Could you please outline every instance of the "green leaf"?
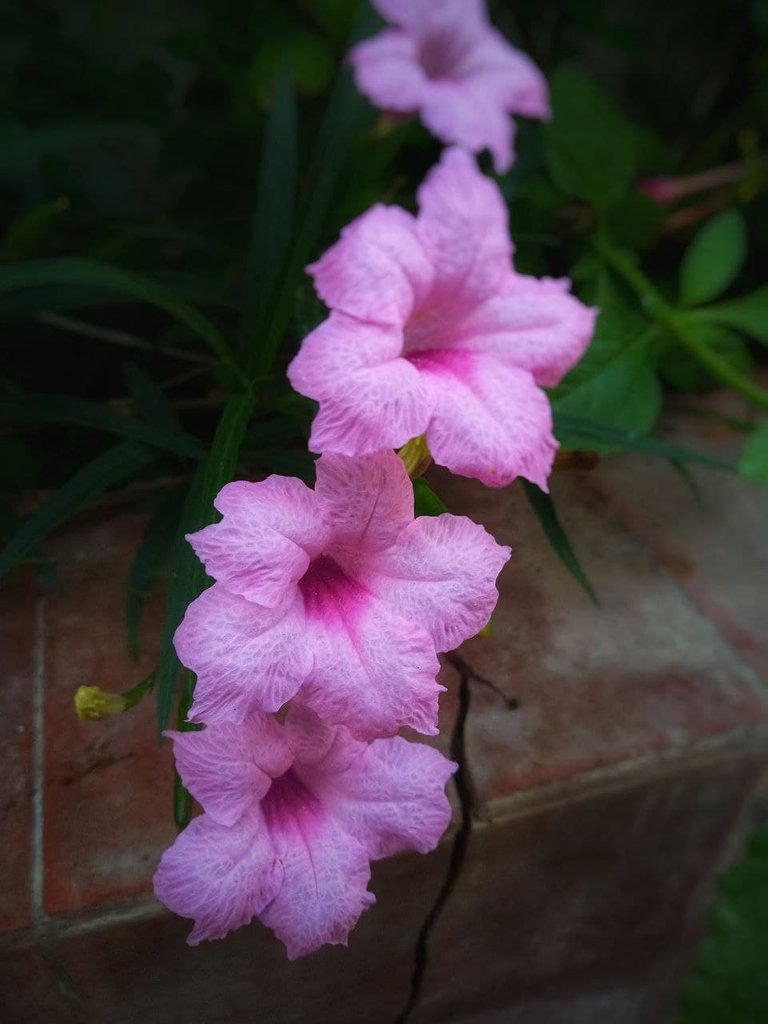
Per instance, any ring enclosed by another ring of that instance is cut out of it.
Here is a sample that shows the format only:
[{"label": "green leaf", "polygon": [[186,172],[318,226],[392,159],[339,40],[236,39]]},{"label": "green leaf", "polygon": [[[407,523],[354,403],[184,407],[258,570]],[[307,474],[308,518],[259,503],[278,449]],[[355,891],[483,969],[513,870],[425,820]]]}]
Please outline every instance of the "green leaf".
[{"label": "green leaf", "polygon": [[437,516],[447,512],[447,507],[440,497],[436,494],[423,478],[419,477],[413,481],[414,499],[414,510],[416,516]]},{"label": "green leaf", "polygon": [[[336,79],[324,117],[318,131],[314,150],[307,169],[306,178],[309,187],[303,202],[299,207],[298,228],[279,286],[275,291],[270,316],[267,322],[261,345],[254,349],[247,368],[252,376],[263,376],[269,372],[291,317],[299,279],[319,240],[333,195],[340,181],[354,136],[370,116],[370,109],[356,88],[348,68],[342,67]],[[363,34],[373,18],[365,6],[352,34],[354,38]]]},{"label": "green leaf", "polygon": [[696,235],[684,254],[680,270],[680,297],[682,305],[691,306],[714,299],[729,286],[740,271],[746,256],[746,229],[743,215],[736,209],[724,211],[705,224]]},{"label": "green leaf", "polygon": [[126,611],[126,624],[129,648],[135,657],[138,651],[138,637],[141,621],[147,602],[166,564],[177,533],[185,496],[184,489],[176,489],[163,496],[147,526],[130,570]]},{"label": "green leaf", "polygon": [[214,324],[174,292],[153,280],[110,265],[80,259],[58,259],[25,262],[0,267],[0,295],[28,288],[71,286],[81,288],[102,287],[114,294],[124,295],[157,307],[185,326],[189,331],[206,342],[226,366],[235,372],[239,379],[243,378],[242,372],[237,365],[222,334]]},{"label": "green leaf", "polygon": [[607,207],[627,191],[633,179],[635,167],[633,128],[606,94],[588,78],[575,69],[561,68],[554,73],[550,82],[553,119],[543,126],[546,158],[551,176],[560,189],[567,194],[592,203],[599,208]]},{"label": "green leaf", "polygon": [[685,987],[681,999],[680,1024],[761,1024],[768,1019],[768,976],[764,967],[768,959],[768,828],[763,827],[753,837],[744,860],[734,866],[723,876],[720,886],[720,897],[712,915],[710,936],[701,944],[697,956],[695,972]]},{"label": "green leaf", "polygon": [[50,533],[69,519],[90,499],[134,476],[157,458],[157,453],[149,448],[131,441],[124,441],[112,447],[87,464],[56,492],[38,512],[24,522],[0,555],[0,577],[6,573],[22,559],[32,553]]},{"label": "green leaf", "polygon": [[605,220],[607,228],[614,243],[635,251],[643,251],[650,248],[660,237],[666,214],[665,209],[647,195],[636,191],[631,191],[626,193],[610,207],[606,214]]},{"label": "green leaf", "polygon": [[556,411],[553,416],[555,433],[560,443],[569,448],[585,448],[596,450],[596,446],[604,445],[609,446],[614,450],[628,450],[671,460],[680,463],[692,463],[727,471],[734,471],[735,467],[726,461],[716,457],[682,448],[662,439],[597,423],[590,420]]},{"label": "green leaf", "polygon": [[276,75],[274,101],[266,126],[263,143],[258,190],[245,283],[243,310],[239,330],[239,342],[248,366],[256,364],[258,350],[273,291],[283,271],[293,231],[297,168],[297,120],[296,101],[291,74],[284,64]]},{"label": "green leaf", "polygon": [[106,432],[134,440],[181,457],[200,459],[204,453],[204,448],[197,439],[179,429],[172,430],[159,430],[156,426],[118,414],[97,403],[65,396],[43,395],[21,393],[0,396],[0,417],[7,422],[31,424],[50,423],[71,424]]},{"label": "green leaf", "polygon": [[[687,350],[683,348],[677,338],[669,334],[666,339],[666,348],[659,361],[659,373],[665,382],[682,391],[693,391],[711,389],[722,384],[703,364],[693,359]],[[716,324],[697,322],[690,324],[690,331],[701,343],[714,351],[726,363],[747,376],[755,367],[748,343],[728,328]]]},{"label": "green leaf", "polygon": [[204,569],[185,538],[186,534],[198,530],[212,522],[216,514],[212,501],[223,485],[231,480],[236,466],[240,448],[253,408],[254,399],[251,392],[232,396],[224,409],[208,456],[199,465],[186,499],[173,551],[173,568],[168,589],[161,658],[156,678],[158,726],[161,731],[166,727],[172,708],[182,667],[173,645],[173,636],[188,606],[205,588],[207,578]]},{"label": "green leaf", "polygon": [[530,482],[522,480],[526,496],[543,529],[546,536],[560,560],[577,581],[588,596],[598,606],[599,601],[591,584],[580,564],[567,535],[560,522],[551,496]]},{"label": "green leaf", "polygon": [[[661,386],[649,360],[647,343],[635,343],[624,351],[619,352],[595,375],[556,400],[553,405],[557,412],[575,415],[630,432],[646,433],[650,431],[659,415],[661,407]],[[613,450],[609,444],[603,443],[594,449],[603,453]]]},{"label": "green leaf", "polygon": [[764,423],[752,434],[742,454],[738,464],[739,472],[744,476],[757,481],[768,484],[768,423]]},{"label": "green leaf", "polygon": [[6,230],[0,245],[0,262],[8,262],[23,259],[33,254],[47,235],[70,208],[69,200],[61,198],[37,207],[24,213],[13,221]]},{"label": "green leaf", "polygon": [[254,98],[262,102],[269,96],[270,86],[274,84],[275,71],[282,64],[290,73],[300,91],[311,95],[318,94],[328,87],[334,72],[334,55],[328,44],[320,36],[305,29],[300,25],[294,25],[286,35],[267,41],[260,47],[247,72],[247,85]]},{"label": "green leaf", "polygon": [[710,306],[701,307],[689,312],[686,318],[696,322],[709,322],[729,326],[763,343],[768,345],[768,285],[764,285],[749,295]]},{"label": "green leaf", "polygon": [[[123,367],[123,377],[139,409],[150,424],[165,434],[186,436],[193,440],[190,435],[186,435],[171,404],[157,382],[145,371],[134,363],[126,363]],[[197,446],[199,454],[203,453],[203,446]]]},{"label": "green leaf", "polygon": [[[176,767],[174,767],[174,779],[173,800],[174,822],[179,831],[183,830],[188,825],[192,815],[193,805],[193,798],[184,785]],[[203,727],[197,724],[188,722],[187,717],[193,702],[195,680],[193,672],[185,672],[183,689],[179,704],[177,719],[177,730],[182,731],[197,731]]]},{"label": "green leaf", "polygon": [[[600,310],[593,339],[585,355],[552,393],[553,410],[632,432],[648,433],[658,416],[661,405],[661,388],[656,375],[655,331],[649,327],[646,318],[627,305],[617,291],[610,273],[603,266],[597,274],[594,301]],[[605,454],[616,449],[607,444],[598,444],[594,449]]]}]

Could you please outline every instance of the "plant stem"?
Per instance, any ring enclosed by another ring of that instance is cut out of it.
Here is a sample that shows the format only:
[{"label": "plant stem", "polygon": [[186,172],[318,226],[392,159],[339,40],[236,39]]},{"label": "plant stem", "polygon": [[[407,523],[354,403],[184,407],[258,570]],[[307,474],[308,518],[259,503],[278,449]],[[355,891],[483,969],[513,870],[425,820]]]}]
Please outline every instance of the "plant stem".
[{"label": "plant stem", "polygon": [[597,236],[592,239],[593,247],[606,262],[636,293],[648,314],[673,334],[686,350],[716,378],[734,389],[761,407],[768,409],[768,392],[732,366],[696,336],[684,314],[675,309],[642,271],[625,254],[603,238]]}]

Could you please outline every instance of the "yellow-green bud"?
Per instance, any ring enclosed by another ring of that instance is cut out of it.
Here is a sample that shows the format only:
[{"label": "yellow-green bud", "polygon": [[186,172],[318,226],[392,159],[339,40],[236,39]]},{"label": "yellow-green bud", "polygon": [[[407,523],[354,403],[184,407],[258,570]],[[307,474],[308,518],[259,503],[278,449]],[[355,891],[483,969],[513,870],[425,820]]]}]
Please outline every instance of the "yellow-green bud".
[{"label": "yellow-green bud", "polygon": [[431,453],[427,444],[425,433],[409,440],[397,453],[402,460],[411,479],[415,479],[421,476],[429,467],[432,461]]},{"label": "yellow-green bud", "polygon": [[126,699],[123,695],[109,693],[96,686],[80,686],[76,692],[74,702],[77,715],[82,719],[98,721],[106,717],[122,714],[126,709]]}]

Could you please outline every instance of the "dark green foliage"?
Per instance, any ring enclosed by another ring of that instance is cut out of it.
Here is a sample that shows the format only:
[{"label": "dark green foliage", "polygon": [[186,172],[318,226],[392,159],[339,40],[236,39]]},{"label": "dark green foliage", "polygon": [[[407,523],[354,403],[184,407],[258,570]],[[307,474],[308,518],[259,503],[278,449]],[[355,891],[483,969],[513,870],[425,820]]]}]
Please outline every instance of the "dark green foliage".
[{"label": "dark green foliage", "polygon": [[685,989],[681,1001],[682,1010],[675,1024],[763,1024],[768,1018],[768,973],[766,969],[766,954],[768,950],[768,828],[762,828],[755,833],[750,842],[745,859],[730,869],[721,879],[719,899],[712,915],[710,936],[699,947],[695,972]]},{"label": "dark green foliage", "polygon": [[608,207],[628,190],[635,172],[635,151],[632,128],[605,93],[598,89],[588,77],[575,69],[563,68],[555,72],[550,81],[553,118],[543,129],[548,168],[556,185],[566,194],[592,203],[601,208]]},{"label": "dark green foliage", "polygon": [[543,529],[544,533],[563,564],[576,580],[588,596],[595,604],[599,604],[597,596],[579,561],[568,537],[559,519],[551,496],[533,484],[524,480],[523,484],[526,496]]},{"label": "dark green foliage", "polygon": [[738,210],[727,210],[712,219],[699,231],[683,255],[680,271],[680,298],[683,305],[689,306],[711,301],[725,291],[739,273],[746,257],[746,228],[743,217]]}]

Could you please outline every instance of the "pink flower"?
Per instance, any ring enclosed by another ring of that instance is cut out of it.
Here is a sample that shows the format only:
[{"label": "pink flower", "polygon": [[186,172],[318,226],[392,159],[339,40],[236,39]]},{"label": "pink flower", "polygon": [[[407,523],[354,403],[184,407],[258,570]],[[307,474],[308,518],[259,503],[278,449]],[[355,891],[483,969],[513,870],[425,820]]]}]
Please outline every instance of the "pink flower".
[{"label": "pink flower", "polygon": [[225,518],[188,538],[216,583],[190,605],[174,639],[180,659],[198,675],[190,719],[211,724],[226,721],[242,722],[252,710],[274,712],[300,691],[304,702],[326,721],[345,724],[355,736],[366,739],[395,732],[404,724],[431,735],[437,732],[437,652],[452,649],[485,625],[498,598],[494,580],[510,555],[483,528],[462,517],[447,515],[414,519],[412,487],[400,458],[388,450],[362,460],[327,453],[318,461],[315,491],[296,479],[273,475],[260,483],[236,482],[224,487],[214,503]]},{"label": "pink flower", "polygon": [[505,203],[497,186],[482,174],[466,151],[447,149],[420,189],[418,218],[395,206],[376,205],[345,228],[339,241],[308,269],[320,297],[331,307],[331,315],[306,338],[287,372],[294,389],[320,402],[310,441],[311,450],[360,455],[388,446],[395,448],[424,432],[435,461],[462,475],[476,477],[491,486],[503,486],[520,474],[545,488],[555,450],[549,402],[540,387],[555,385],[582,355],[592,336],[595,314],[568,293],[569,281],[526,277],[513,271]]},{"label": "pink flower", "polygon": [[544,119],[551,117],[546,79],[527,56],[510,45],[489,23],[484,0],[372,0],[382,16],[397,26],[357,45],[350,53],[359,90],[375,105],[390,112],[419,113],[425,126],[443,142],[459,144],[474,152],[490,148],[497,172],[502,173],[512,167],[514,126],[509,113]]},{"label": "pink flower", "polygon": [[284,726],[270,716],[256,714],[241,724],[210,725],[202,732],[166,733],[174,738],[177,766],[185,784],[206,812],[193,820],[164,854],[154,879],[155,894],[169,909],[196,922],[187,943],[219,938],[259,917],[285,943],[290,960],[310,952],[327,943],[344,944],[362,912],[376,900],[366,888],[370,877],[369,862],[407,849],[424,853],[434,848],[452,816],[443,787],[456,766],[435,750],[397,737],[365,743],[354,740],[344,726],[326,727],[308,710],[291,705]]}]

